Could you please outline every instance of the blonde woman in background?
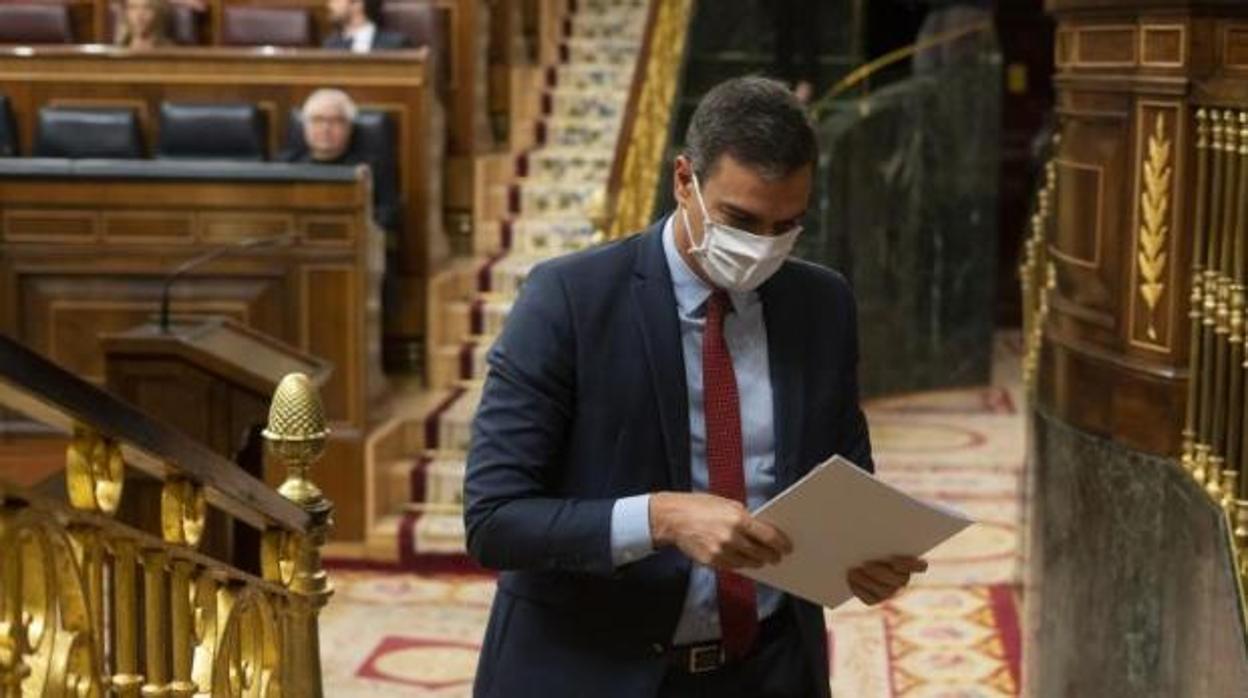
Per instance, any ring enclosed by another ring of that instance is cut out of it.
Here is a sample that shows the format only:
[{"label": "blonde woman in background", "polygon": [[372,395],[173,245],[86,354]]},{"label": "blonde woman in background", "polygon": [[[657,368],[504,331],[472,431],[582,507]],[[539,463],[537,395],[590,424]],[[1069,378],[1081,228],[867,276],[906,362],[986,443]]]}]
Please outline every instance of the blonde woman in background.
[{"label": "blonde woman in background", "polygon": [[133,49],[147,49],[172,45],[173,43],[167,32],[169,9],[167,0],[125,0],[118,17],[118,25],[115,34],[115,45]]}]

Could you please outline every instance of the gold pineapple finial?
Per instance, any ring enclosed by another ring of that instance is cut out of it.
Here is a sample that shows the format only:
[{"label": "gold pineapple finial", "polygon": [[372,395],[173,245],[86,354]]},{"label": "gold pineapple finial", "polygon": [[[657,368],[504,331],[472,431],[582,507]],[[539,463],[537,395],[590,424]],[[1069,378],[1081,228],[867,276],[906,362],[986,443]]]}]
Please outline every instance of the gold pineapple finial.
[{"label": "gold pineapple finial", "polygon": [[282,584],[311,603],[296,604],[287,622],[291,648],[284,656],[290,663],[289,683],[282,686],[282,692],[289,695],[322,698],[319,633],[317,616],[333,593],[333,588],[322,562],[321,552],[333,525],[333,505],[307,476],[309,468],[324,452],[329,432],[319,392],[305,374],[292,372],[282,379],[273,395],[267,428],[262,432],[269,453],[284,462],[289,473],[277,492],[305,511],[310,519],[304,531],[273,528],[265,532],[262,550],[262,566],[266,579]]},{"label": "gold pineapple finial", "polygon": [[262,433],[270,453],[281,460],[288,469],[287,478],[279,488],[279,493],[296,504],[306,505],[322,500],[323,495],[318,487],[307,478],[307,470],[323,454],[329,432],[320,395],[307,376],[301,373],[292,373],[285,376],[277,387],[270,408],[268,426]]}]

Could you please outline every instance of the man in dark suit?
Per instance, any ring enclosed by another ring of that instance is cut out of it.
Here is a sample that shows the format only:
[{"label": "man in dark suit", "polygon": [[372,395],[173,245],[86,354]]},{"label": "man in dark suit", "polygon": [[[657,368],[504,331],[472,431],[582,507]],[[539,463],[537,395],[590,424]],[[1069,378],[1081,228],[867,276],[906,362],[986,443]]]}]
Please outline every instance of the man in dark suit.
[{"label": "man in dark suit", "polygon": [[[465,483],[465,515],[469,552],[485,567],[502,570],[478,669],[475,695],[514,698],[684,696],[805,698],[830,694],[823,609],[737,574],[733,570],[772,564],[791,550],[785,534],[748,513],[834,453],[872,469],[868,430],[857,400],[856,308],[844,278],[826,268],[787,258],[808,205],[816,150],[815,135],[799,101],[780,82],[744,77],[717,86],[701,101],[689,128],[686,152],[675,160],[677,212],[638,236],[538,265],[531,273],[489,358],[489,371],[474,428]],[[926,565],[919,559],[869,561],[849,574],[850,587],[867,604],[888,599]]]},{"label": "man in dark suit", "polygon": [[305,100],[300,112],[302,139],[295,139],[297,145],[277,155],[279,160],[287,162],[335,165],[369,165],[372,172],[374,199],[373,217],[376,224],[393,237],[398,231],[401,215],[393,157],[386,153],[366,153],[361,145],[361,139],[356,138],[355,125],[359,111],[353,100],[343,91],[331,88],[323,88],[315,91]]},{"label": "man in dark suit", "polygon": [[329,19],[335,27],[335,32],[324,40],[323,47],[329,49],[346,49],[360,54],[378,50],[393,50],[411,47],[411,43],[405,35],[399,32],[387,31],[379,27],[380,20],[381,0],[328,0],[327,5]]}]

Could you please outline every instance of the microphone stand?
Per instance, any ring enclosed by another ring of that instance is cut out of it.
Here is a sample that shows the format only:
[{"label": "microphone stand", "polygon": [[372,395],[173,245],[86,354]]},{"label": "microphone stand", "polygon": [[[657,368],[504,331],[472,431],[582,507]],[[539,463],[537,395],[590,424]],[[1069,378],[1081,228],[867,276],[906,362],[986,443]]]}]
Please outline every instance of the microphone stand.
[{"label": "microphone stand", "polygon": [[160,306],[159,325],[162,334],[170,334],[170,312],[171,290],[174,282],[186,273],[194,269],[233,251],[288,244],[293,241],[293,236],[289,234],[275,236],[243,239],[205,252],[182,263],[167,274],[162,283]]}]

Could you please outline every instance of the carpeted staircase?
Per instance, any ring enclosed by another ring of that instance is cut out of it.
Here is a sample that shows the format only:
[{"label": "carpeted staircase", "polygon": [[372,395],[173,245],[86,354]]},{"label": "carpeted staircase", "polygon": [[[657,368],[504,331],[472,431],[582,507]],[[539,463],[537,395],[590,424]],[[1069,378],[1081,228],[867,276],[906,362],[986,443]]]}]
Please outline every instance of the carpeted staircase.
[{"label": "carpeted staircase", "polygon": [[471,423],[479,400],[487,351],[502,327],[517,292],[529,270],[543,259],[584,248],[602,239],[591,219],[601,211],[648,10],[647,0],[571,0],[560,23],[562,38],[533,78],[528,123],[513,124],[513,133],[529,134],[530,143],[479,168],[475,257],[458,261],[434,279],[431,300],[429,387],[435,392],[422,401],[430,406],[413,441],[421,443],[422,457],[398,457],[376,464],[373,500],[376,513],[370,549],[397,546],[397,561],[404,567],[424,570],[454,568],[466,563],[462,514],[462,484]]}]

